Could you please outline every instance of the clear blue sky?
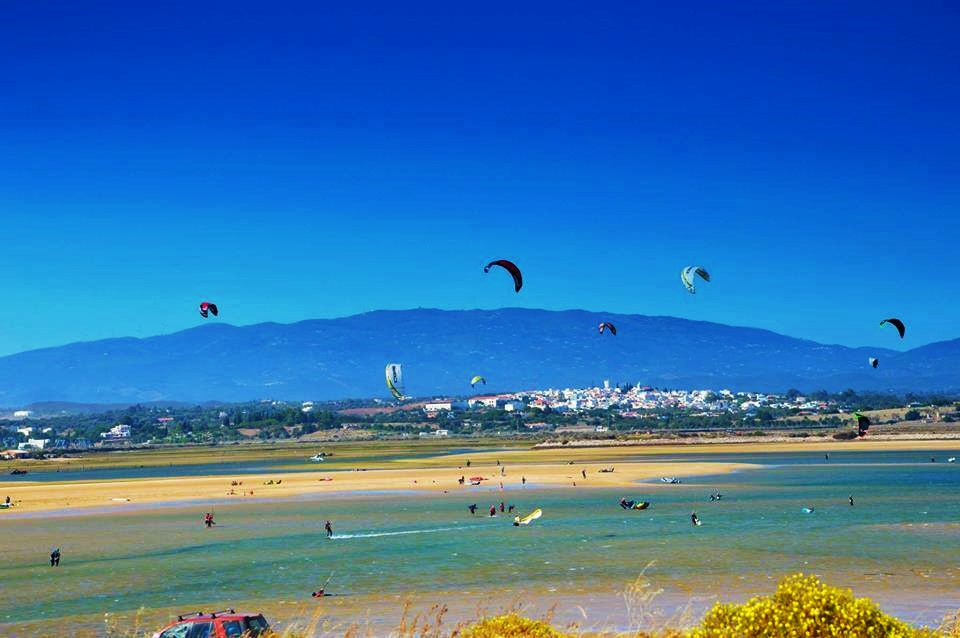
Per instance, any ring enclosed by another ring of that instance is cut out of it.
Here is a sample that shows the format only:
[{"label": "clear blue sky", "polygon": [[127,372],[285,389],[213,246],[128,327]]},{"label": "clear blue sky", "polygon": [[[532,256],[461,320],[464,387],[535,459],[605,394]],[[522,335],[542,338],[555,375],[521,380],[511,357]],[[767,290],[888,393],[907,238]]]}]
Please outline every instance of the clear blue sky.
[{"label": "clear blue sky", "polygon": [[[0,353],[113,336],[144,336],[196,326],[200,299],[217,301],[224,321],[239,324],[340,316],[379,308],[532,306],[671,315],[753,326],[834,343],[909,346],[960,336],[960,266],[953,253],[960,241],[960,11],[949,3],[753,3],[555,2],[493,3],[83,2],[23,1],[3,3],[0,33]],[[511,257],[524,269],[527,286],[517,296],[504,272],[482,275],[486,260]],[[715,280],[692,297],[679,284],[679,269],[688,263],[707,266]],[[903,345],[877,323],[892,314],[909,322]]]}]

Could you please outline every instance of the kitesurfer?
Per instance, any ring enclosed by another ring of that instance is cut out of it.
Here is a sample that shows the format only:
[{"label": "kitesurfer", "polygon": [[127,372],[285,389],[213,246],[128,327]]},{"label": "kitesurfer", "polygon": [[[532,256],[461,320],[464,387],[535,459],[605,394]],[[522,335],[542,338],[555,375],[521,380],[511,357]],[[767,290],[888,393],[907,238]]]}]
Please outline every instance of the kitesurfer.
[{"label": "kitesurfer", "polygon": [[329,520],[327,520],[324,527],[326,532],[327,538],[332,538],[333,536],[333,531],[331,523]]},{"label": "kitesurfer", "polygon": [[691,521],[694,526],[698,526],[701,525],[700,519],[698,517],[696,513],[697,512],[692,512],[691,517]]},{"label": "kitesurfer", "polygon": [[505,509],[505,504],[502,500],[499,505],[499,511],[502,513],[504,513]]},{"label": "kitesurfer", "polygon": [[204,524],[207,528],[211,528],[215,523],[212,513],[207,512],[204,517]]},{"label": "kitesurfer", "polygon": [[51,567],[58,567],[60,563],[61,556],[61,552],[60,548],[55,548],[50,555],[50,563]]},{"label": "kitesurfer", "polygon": [[847,498],[849,498],[849,506],[853,507],[854,505],[854,499],[852,495],[851,495]]},{"label": "kitesurfer", "polygon": [[470,511],[471,515],[475,515],[477,508],[477,504],[472,504],[468,506],[468,510]]},{"label": "kitesurfer", "polygon": [[496,508],[493,504],[492,506],[491,504],[489,512],[489,516],[492,517],[496,516]]}]

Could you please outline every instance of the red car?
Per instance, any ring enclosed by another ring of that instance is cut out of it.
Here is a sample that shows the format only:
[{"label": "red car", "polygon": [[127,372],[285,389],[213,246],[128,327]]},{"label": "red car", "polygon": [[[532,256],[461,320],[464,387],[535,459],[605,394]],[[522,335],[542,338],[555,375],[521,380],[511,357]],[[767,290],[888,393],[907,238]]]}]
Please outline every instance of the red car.
[{"label": "red car", "polygon": [[154,634],[152,638],[254,638],[267,634],[270,626],[262,614],[238,613],[231,609],[207,614],[200,612],[178,616],[177,620]]}]

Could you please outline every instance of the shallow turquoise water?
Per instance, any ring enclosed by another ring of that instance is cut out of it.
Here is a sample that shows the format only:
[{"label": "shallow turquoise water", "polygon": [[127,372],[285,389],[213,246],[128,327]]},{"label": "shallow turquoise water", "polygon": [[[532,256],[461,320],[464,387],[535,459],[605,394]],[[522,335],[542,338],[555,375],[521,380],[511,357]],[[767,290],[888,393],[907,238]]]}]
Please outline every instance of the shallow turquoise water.
[{"label": "shallow turquoise water", "polygon": [[[668,592],[735,597],[772,590],[772,579],[801,570],[879,598],[887,609],[927,622],[960,605],[960,465],[942,462],[954,452],[845,453],[841,454],[794,454],[708,455],[708,459],[763,463],[763,469],[688,480],[683,485],[642,484],[630,491],[575,488],[506,490],[469,488],[451,495],[397,494],[330,498],[314,497],[276,502],[217,505],[217,528],[202,528],[203,506],[164,508],[147,512],[59,518],[0,518],[0,550],[6,565],[0,572],[0,623],[62,618],[146,607],[207,608],[235,602],[303,599],[333,572],[332,591],[362,597],[428,592],[434,599],[499,592],[523,592],[544,597],[591,592],[613,597],[651,561],[657,561],[647,574]],[[490,518],[482,513],[502,498],[523,513],[541,506],[545,516],[529,527],[513,528],[507,515]],[[626,513],[616,505],[621,496],[653,502],[648,511]],[[63,567],[53,571],[44,562],[52,545],[64,549]],[[324,519],[332,520],[337,536],[328,541],[322,531]],[[690,512],[696,509],[704,525],[690,525]],[[722,491],[723,501],[709,502],[710,492]],[[476,501],[479,515],[471,516],[465,506]],[[684,455],[678,461],[704,460]]]}]

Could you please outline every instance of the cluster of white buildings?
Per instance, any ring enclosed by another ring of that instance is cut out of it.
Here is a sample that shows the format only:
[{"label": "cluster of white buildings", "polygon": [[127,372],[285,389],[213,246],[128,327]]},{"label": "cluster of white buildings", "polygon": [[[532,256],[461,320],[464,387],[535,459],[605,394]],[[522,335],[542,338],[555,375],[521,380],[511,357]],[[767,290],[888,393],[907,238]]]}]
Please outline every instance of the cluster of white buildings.
[{"label": "cluster of white buildings", "polygon": [[802,396],[793,397],[763,393],[702,390],[661,390],[646,386],[636,386],[627,390],[605,383],[600,387],[536,390],[513,394],[474,397],[464,401],[439,401],[423,406],[426,413],[456,410],[494,408],[512,411],[528,408],[556,412],[579,412],[593,410],[618,410],[622,416],[641,416],[644,412],[669,410],[689,410],[706,413],[735,412],[749,413],[761,408],[782,409],[794,409],[802,413],[816,414],[836,406],[831,403],[814,401]]}]

